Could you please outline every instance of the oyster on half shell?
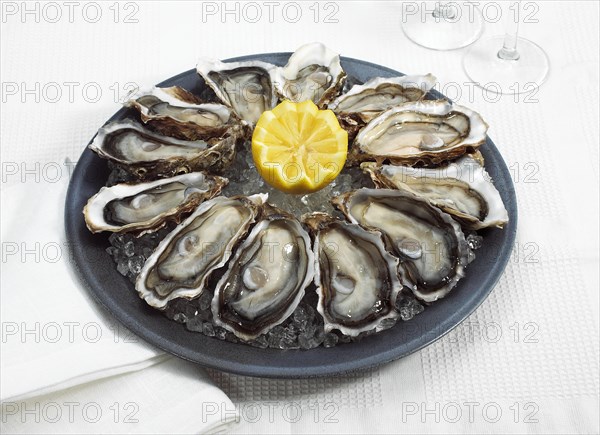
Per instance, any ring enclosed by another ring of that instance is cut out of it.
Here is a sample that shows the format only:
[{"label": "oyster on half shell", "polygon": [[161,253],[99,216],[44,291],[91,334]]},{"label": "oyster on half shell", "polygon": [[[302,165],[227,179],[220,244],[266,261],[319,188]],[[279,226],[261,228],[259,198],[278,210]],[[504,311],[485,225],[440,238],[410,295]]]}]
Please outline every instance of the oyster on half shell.
[{"label": "oyster on half shell", "polygon": [[314,275],[314,259],[309,235],[294,217],[265,203],[261,218],[244,241],[237,249],[229,264],[228,269],[217,284],[212,302],[212,308],[214,323],[227,329],[243,340],[251,340],[268,331],[288,318],[294,311],[305,293],[305,288],[312,282]]},{"label": "oyster on half shell", "polygon": [[384,111],[401,104],[421,100],[435,85],[436,78],[432,74],[423,75],[392,77],[375,77],[360,85],[355,85],[347,92],[341,95],[329,104],[328,108],[334,111],[342,127],[349,132],[349,137],[352,141],[358,132],[365,124]]},{"label": "oyster on half shell", "polygon": [[192,140],[205,139],[216,136],[220,137],[238,120],[227,106],[220,104],[203,102],[200,98],[188,91],[177,86],[163,88],[157,87],[139,90],[129,95],[125,106],[137,109],[143,122],[152,126],[154,130],[162,134],[184,140]]},{"label": "oyster on half shell", "polygon": [[380,113],[386,110],[403,103],[421,100],[435,85],[436,78],[431,74],[424,75],[408,75],[397,77],[375,77],[360,85],[355,85],[346,93],[341,95],[329,104],[328,108],[332,110],[337,114],[343,114],[358,113],[363,121],[367,122]]},{"label": "oyster on half shell", "polygon": [[303,216],[303,220],[311,229],[314,235],[314,249],[317,265],[315,273],[315,282],[319,299],[317,309],[324,319],[326,333],[336,329],[349,336],[356,336],[365,331],[384,329],[384,322],[395,322],[400,315],[395,309],[395,303],[402,286],[398,276],[398,259],[387,252],[380,231],[363,229],[361,226],[336,219],[325,213],[314,213]]},{"label": "oyster on half shell", "polygon": [[228,182],[225,178],[210,175],[200,172],[194,172],[169,178],[165,178],[150,182],[134,184],[123,183],[108,187],[102,187],[100,191],[89,199],[83,211],[87,227],[93,233],[104,231],[117,232],[137,232],[141,235],[147,232],[156,231],[164,226],[167,221],[173,221],[178,222],[182,215],[196,208],[200,203],[217,195]]},{"label": "oyster on half shell", "polygon": [[311,100],[321,108],[338,95],[344,83],[346,74],[342,68],[339,55],[320,43],[316,42],[303,45],[292,54],[284,67],[279,67],[274,71],[273,76],[277,92],[282,99],[288,99],[294,102],[299,102]]},{"label": "oyster on half shell", "polygon": [[219,196],[203,203],[185,220],[165,237],[145,263],[136,281],[136,289],[141,297],[150,305],[163,310],[169,301],[176,298],[192,299],[201,295],[212,271],[224,265],[230,257],[234,247],[246,233],[258,214],[260,207],[266,200],[266,195],[258,194],[247,197],[234,197],[230,198]]},{"label": "oyster on half shell", "polygon": [[369,173],[375,184],[379,187],[406,190],[428,200],[432,204],[451,215],[465,227],[475,230],[493,226],[501,228],[508,222],[508,214],[498,191],[495,187],[490,176],[481,163],[468,154],[445,166],[434,168],[416,168],[405,166],[386,165],[380,166],[370,162],[363,163],[360,168]]},{"label": "oyster on half shell", "polygon": [[233,109],[238,116],[249,124],[255,124],[263,112],[272,109],[277,103],[271,75],[276,66],[260,61],[222,62],[217,60],[201,59],[198,63],[196,68],[198,73],[213,90],[219,99],[225,104]]},{"label": "oyster on half shell", "polygon": [[400,273],[407,279],[403,283],[412,289],[414,295],[428,303],[443,297],[451,290],[464,275],[464,269],[473,257],[459,225],[450,216],[432,205],[426,200],[405,191],[385,189],[361,189],[345,193],[333,199],[334,204],[345,214],[350,221],[368,228],[375,228],[383,233],[390,251],[400,258]]},{"label": "oyster on half shell", "polygon": [[235,156],[235,147],[239,138],[236,131],[227,132],[224,136],[211,138],[207,140],[185,141],[162,135],[151,131],[140,124],[130,119],[112,122],[101,127],[89,147],[101,157],[109,160],[133,175],[136,179],[146,179],[158,177],[167,177],[198,170],[208,170],[219,172],[229,165]]},{"label": "oyster on half shell", "polygon": [[361,161],[375,161],[379,163],[389,161],[395,164],[413,165],[417,163],[436,164],[456,158],[469,151],[476,149],[485,142],[488,126],[479,114],[465,107],[453,104],[445,100],[422,100],[422,101],[406,103],[383,112],[372,120],[359,132],[354,141],[351,159]]}]

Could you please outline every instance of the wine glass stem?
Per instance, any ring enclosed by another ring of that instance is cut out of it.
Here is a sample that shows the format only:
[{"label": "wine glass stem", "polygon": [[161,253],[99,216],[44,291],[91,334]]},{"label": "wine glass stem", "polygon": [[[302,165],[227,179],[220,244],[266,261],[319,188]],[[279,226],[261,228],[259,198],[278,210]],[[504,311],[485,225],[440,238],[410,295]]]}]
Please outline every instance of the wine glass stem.
[{"label": "wine glass stem", "polygon": [[[518,32],[519,26],[519,22],[518,13],[514,15],[514,19],[507,18],[506,31],[503,46],[499,51],[497,55],[500,59],[507,60],[518,60],[520,56],[517,50]],[[517,5],[517,12],[520,5],[520,0]]]}]

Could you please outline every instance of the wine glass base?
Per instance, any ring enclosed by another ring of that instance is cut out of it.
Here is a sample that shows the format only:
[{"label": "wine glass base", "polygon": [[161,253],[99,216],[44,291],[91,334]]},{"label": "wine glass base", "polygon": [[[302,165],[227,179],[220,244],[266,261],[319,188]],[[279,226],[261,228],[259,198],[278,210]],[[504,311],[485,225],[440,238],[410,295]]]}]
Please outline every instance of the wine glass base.
[{"label": "wine glass base", "polygon": [[[483,29],[483,18],[480,10],[476,7],[462,7],[456,2],[450,2],[448,7],[440,6],[443,2],[421,2],[417,11],[403,11],[402,28],[406,36],[413,42],[425,48],[442,51],[463,48],[473,43],[481,36]],[[442,8],[442,12],[449,16],[438,16],[434,13],[436,5]]]},{"label": "wine glass base", "polygon": [[516,48],[519,55],[518,60],[506,60],[499,57],[498,52],[503,46],[504,36],[497,36],[482,40],[472,46],[463,58],[463,69],[473,83],[491,93],[513,95],[532,91],[538,87],[546,80],[549,70],[549,59],[543,49],[533,42],[519,37]]}]

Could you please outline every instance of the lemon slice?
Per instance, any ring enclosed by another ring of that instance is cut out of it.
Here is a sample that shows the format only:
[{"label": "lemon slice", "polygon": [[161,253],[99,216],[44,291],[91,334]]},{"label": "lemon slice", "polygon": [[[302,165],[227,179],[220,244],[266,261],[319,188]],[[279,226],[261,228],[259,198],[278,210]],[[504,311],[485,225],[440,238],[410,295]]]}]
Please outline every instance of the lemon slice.
[{"label": "lemon slice", "polygon": [[268,184],[286,193],[301,194],[318,191],[335,179],[342,169],[346,161],[348,146],[348,136],[346,131],[341,128],[335,115],[331,110],[319,110],[311,100],[298,103],[287,101],[281,103],[272,110],[263,112],[256,125],[252,139],[252,154],[257,170]]}]

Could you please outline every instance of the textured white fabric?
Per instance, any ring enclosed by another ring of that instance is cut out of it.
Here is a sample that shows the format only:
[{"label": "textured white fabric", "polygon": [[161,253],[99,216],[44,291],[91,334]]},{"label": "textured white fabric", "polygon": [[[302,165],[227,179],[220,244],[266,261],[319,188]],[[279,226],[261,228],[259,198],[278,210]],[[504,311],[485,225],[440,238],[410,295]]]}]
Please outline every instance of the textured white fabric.
[{"label": "textured white fabric", "polygon": [[[177,433],[215,432],[226,427],[228,423],[235,421],[235,409],[225,394],[213,384],[204,371],[196,365],[169,356],[162,362],[132,373],[109,377],[92,383],[83,384],[47,395],[38,396],[25,400],[2,402],[2,433],[45,434],[52,433],[71,434],[97,433],[101,434],[116,433],[174,433],[173,427],[177,427]],[[219,404],[229,413],[215,414],[211,412],[214,402]]]},{"label": "textured white fabric", "polygon": [[144,368],[164,358],[162,352],[144,343],[110,318],[93,302],[74,275],[64,234],[64,222],[61,206],[65,202],[66,180],[51,185],[44,183],[22,183],[2,189],[2,238],[3,250],[0,303],[2,322],[1,401],[21,399],[120,373]]},{"label": "textured white fabric", "polygon": [[[414,355],[374,370],[326,379],[272,380],[243,377],[209,370],[211,379],[238,405],[239,423],[227,429],[240,433],[373,432],[462,433],[598,433],[598,267],[598,155],[599,141],[598,2],[532,2],[522,13],[539,21],[521,23],[521,35],[540,44],[550,56],[551,72],[547,82],[535,94],[495,98],[469,86],[460,64],[465,51],[432,52],[412,44],[401,31],[401,2],[352,2],[320,3],[319,18],[315,24],[313,2],[302,3],[300,20],[292,24],[292,8],[283,16],[284,1],[275,8],[272,23],[262,2],[262,19],[254,24],[243,18],[243,3],[228,3],[229,10],[241,9],[237,20],[235,12],[222,16],[222,2],[181,2],[174,5],[137,1],[136,23],[122,22],[133,9],[122,10],[117,24],[108,3],[102,7],[103,18],[92,25],[75,13],[74,22],[38,23],[8,17],[2,28],[2,81],[19,85],[17,95],[3,93],[1,161],[29,165],[63,164],[64,157],[76,160],[90,137],[116,109],[115,96],[123,96],[127,82],[149,85],[193,67],[198,56],[224,58],[253,53],[291,51],[305,42],[319,40],[344,55],[377,63],[408,73],[432,72],[440,79],[438,88],[460,103],[478,110],[490,125],[489,134],[499,148],[514,178],[519,210],[518,240],[512,260],[494,292],[466,322],[446,337]],[[71,104],[64,85],[62,101],[35,103],[31,95],[21,95],[21,82],[29,86],[79,81]],[[179,414],[170,427],[146,425],[141,419],[135,430],[178,432],[186,429],[187,414]],[[205,414],[225,423],[229,417],[229,403],[213,400]],[[81,91],[85,83],[98,83],[103,95],[97,103],[86,102]],[[155,398],[155,412],[177,411],[178,399],[170,395],[165,400]],[[504,33],[503,20],[487,22],[483,37]],[[178,375],[171,371],[158,378],[155,392],[167,387]],[[42,422],[27,430],[46,431],[69,428]],[[20,174],[8,176],[3,166],[3,185],[21,184]],[[146,390],[135,383],[127,383],[133,397]],[[337,8],[336,23],[325,23],[325,17]],[[121,378],[159,370],[164,363]],[[218,8],[215,15],[202,14],[212,7]],[[129,431],[124,424],[114,430]],[[255,16],[246,8],[246,18]],[[3,210],[3,219],[12,212]]]}]

